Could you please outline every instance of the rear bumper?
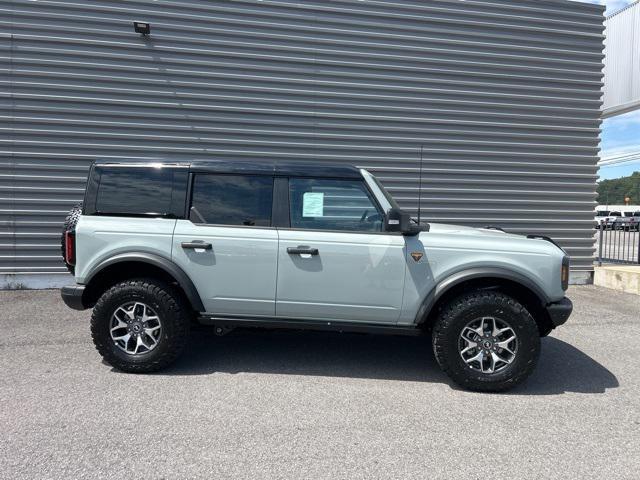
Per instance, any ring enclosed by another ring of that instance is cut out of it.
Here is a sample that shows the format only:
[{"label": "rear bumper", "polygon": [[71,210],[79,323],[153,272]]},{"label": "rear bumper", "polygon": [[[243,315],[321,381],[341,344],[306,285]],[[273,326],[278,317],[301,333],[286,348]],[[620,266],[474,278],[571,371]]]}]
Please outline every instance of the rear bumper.
[{"label": "rear bumper", "polygon": [[565,323],[568,319],[571,314],[573,309],[573,305],[570,299],[564,297],[563,299],[557,302],[551,303],[546,306],[547,311],[554,328],[559,326]]},{"label": "rear bumper", "polygon": [[87,308],[83,302],[83,297],[85,286],[83,285],[71,285],[62,287],[61,292],[61,296],[65,304],[69,307],[76,310],[84,310]]}]

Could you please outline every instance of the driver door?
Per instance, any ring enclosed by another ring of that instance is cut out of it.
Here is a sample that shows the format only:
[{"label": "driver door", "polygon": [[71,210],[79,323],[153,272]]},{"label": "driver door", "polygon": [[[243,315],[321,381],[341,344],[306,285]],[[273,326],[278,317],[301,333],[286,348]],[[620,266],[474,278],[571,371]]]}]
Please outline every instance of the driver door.
[{"label": "driver door", "polygon": [[288,183],[290,228],[279,228],[278,267],[276,298],[276,316],[283,318],[390,324],[396,323],[401,310],[406,263],[405,240],[401,234],[383,232],[383,213],[363,181],[354,179],[290,178]]}]

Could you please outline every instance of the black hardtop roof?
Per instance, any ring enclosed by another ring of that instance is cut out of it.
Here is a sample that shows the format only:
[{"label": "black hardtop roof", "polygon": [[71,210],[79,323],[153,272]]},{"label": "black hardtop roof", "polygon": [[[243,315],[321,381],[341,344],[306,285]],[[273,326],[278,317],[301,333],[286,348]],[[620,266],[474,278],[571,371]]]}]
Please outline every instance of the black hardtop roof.
[{"label": "black hardtop roof", "polygon": [[163,166],[188,167],[192,172],[213,173],[269,175],[315,177],[350,178],[362,178],[359,169],[350,165],[330,163],[305,161],[257,161],[235,160],[198,160],[196,161],[162,161],[158,162],[148,161],[98,161],[94,164],[101,167],[114,166],[158,167]]}]

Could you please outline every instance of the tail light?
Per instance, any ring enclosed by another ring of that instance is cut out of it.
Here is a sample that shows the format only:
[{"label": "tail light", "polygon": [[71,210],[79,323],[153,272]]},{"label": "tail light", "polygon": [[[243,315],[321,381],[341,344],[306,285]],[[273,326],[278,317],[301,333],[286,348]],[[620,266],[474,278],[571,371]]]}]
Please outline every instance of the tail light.
[{"label": "tail light", "polygon": [[70,265],[75,265],[75,233],[71,231],[68,231],[64,233],[65,239],[65,261]]}]

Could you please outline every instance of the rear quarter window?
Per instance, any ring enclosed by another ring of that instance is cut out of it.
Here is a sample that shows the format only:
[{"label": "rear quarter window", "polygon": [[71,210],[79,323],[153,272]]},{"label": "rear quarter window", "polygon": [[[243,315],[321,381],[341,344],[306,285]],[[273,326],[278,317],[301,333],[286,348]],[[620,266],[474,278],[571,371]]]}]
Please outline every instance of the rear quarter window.
[{"label": "rear quarter window", "polygon": [[94,211],[88,213],[108,215],[174,216],[179,216],[184,213],[184,192],[186,188],[187,173],[173,168],[159,167],[98,167],[95,173],[96,179]]}]

